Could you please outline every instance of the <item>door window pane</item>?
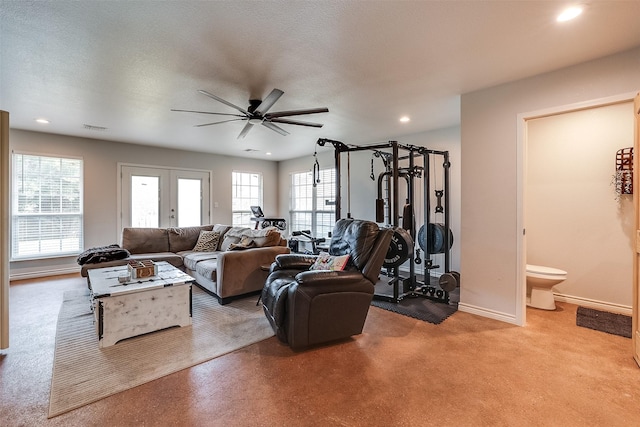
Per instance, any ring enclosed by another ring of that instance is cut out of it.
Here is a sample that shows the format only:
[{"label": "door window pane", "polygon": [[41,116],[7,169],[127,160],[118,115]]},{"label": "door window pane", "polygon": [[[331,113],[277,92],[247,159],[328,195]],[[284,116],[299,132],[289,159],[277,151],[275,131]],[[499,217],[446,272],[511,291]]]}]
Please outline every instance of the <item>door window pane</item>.
[{"label": "door window pane", "polygon": [[131,176],[131,227],[150,227],[154,228],[159,227],[159,189],[160,181],[159,177],[147,176]]},{"label": "door window pane", "polygon": [[178,227],[195,226],[201,225],[201,205],[202,201],[201,194],[201,180],[197,179],[190,179],[178,178]]}]

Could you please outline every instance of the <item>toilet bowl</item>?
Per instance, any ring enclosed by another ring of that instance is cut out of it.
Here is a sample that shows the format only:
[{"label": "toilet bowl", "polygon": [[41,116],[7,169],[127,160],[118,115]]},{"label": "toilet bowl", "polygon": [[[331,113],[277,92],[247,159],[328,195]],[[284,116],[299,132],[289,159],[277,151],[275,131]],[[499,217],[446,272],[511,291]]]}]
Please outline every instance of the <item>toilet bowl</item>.
[{"label": "toilet bowl", "polygon": [[567,272],[559,269],[549,267],[527,264],[526,269],[527,295],[527,305],[533,307],[548,310],[555,310],[556,307],[552,287],[557,284],[567,279]]}]

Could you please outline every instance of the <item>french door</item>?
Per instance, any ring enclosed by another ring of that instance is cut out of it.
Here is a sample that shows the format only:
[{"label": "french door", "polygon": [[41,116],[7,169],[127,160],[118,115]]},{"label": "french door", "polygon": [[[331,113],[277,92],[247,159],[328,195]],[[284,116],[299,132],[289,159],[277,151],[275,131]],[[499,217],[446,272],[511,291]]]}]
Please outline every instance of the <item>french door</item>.
[{"label": "french door", "polygon": [[201,225],[210,223],[210,172],[205,171],[189,170],[127,165],[121,165],[121,219],[121,227],[180,227]]}]

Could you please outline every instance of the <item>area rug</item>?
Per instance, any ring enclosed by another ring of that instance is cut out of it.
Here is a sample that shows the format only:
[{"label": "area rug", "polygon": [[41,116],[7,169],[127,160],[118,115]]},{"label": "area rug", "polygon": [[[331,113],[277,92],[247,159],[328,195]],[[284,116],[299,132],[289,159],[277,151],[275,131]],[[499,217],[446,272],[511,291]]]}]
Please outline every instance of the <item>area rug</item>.
[{"label": "area rug", "polygon": [[578,307],[577,311],[576,322],[577,326],[584,327],[604,332],[621,336],[628,338],[632,338],[632,318],[626,315],[613,313],[582,307]]},{"label": "area rug", "polygon": [[111,347],[99,348],[88,291],[70,291],[65,293],[58,320],[50,397],[49,418],[59,415],[117,393],[217,357],[270,337],[274,334],[260,306],[256,306],[256,297],[251,297],[238,300],[221,306],[214,297],[193,285],[193,314],[191,326],[172,328],[124,340]]}]

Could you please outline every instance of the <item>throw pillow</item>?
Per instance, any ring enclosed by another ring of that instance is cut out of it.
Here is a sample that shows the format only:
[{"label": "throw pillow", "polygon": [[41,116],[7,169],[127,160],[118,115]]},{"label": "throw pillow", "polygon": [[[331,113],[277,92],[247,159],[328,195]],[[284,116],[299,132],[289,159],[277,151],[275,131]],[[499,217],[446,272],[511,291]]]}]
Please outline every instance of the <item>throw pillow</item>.
[{"label": "throw pillow", "polygon": [[231,244],[238,244],[240,241],[244,232],[249,229],[246,227],[231,227],[225,234],[224,232],[224,237],[219,249],[222,251],[229,251]]},{"label": "throw pillow", "polygon": [[229,251],[236,250],[241,250],[256,247],[255,243],[250,236],[243,236],[239,242],[230,244],[229,248],[228,249]]},{"label": "throw pillow", "polygon": [[275,246],[279,244],[281,239],[281,235],[279,231],[274,227],[269,227],[264,229],[258,230],[248,230],[243,233],[243,236],[247,236],[251,238],[255,243],[256,247],[262,247]]},{"label": "throw pillow", "polygon": [[330,255],[326,252],[321,252],[316,259],[314,263],[310,268],[310,270],[321,270],[340,271],[344,270],[349,260],[349,255],[335,256]]},{"label": "throw pillow", "polygon": [[192,251],[201,252],[211,252],[217,250],[220,233],[213,231],[200,231],[199,237],[197,242]]}]

